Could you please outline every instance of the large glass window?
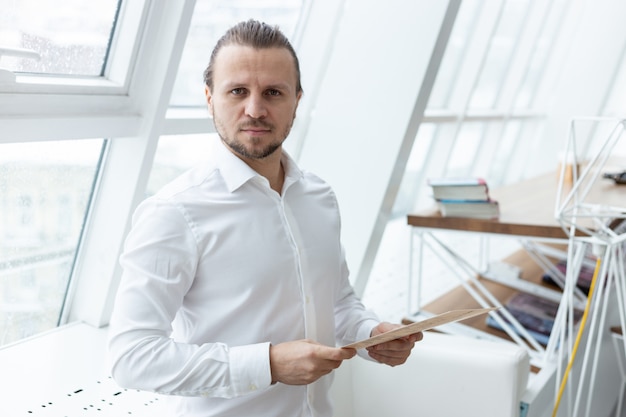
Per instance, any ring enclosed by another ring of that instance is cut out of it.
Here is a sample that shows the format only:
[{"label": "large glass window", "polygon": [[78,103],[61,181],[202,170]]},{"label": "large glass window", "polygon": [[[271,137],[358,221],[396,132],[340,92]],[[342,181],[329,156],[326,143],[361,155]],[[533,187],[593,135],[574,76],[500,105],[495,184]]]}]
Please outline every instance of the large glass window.
[{"label": "large glass window", "polygon": [[41,0],[0,0],[0,67],[15,72],[63,75],[102,76],[104,69],[108,49],[112,35],[120,0],[101,0],[97,1],[67,0],[60,2]]},{"label": "large glass window", "polygon": [[[496,2],[480,0],[462,1],[428,104],[424,120],[420,127],[407,163],[391,216],[384,234],[373,268],[365,298],[368,303],[375,299],[374,294],[381,291],[378,285],[389,285],[389,270],[400,271],[400,276],[406,276],[408,262],[406,214],[436,207],[427,179],[432,177],[477,176],[485,178],[492,188],[520,179],[538,169],[528,162],[536,156],[546,104],[537,100],[539,86],[544,79],[561,27],[561,19],[567,8],[567,2],[553,1],[548,8],[527,0]],[[385,300],[376,301],[390,305],[402,316],[403,303],[397,303],[399,296],[408,297],[406,290],[400,290]],[[435,259],[428,267],[431,274],[438,275]],[[506,251],[514,249],[500,243],[496,249]],[[463,250],[472,251],[477,247],[472,242]]]},{"label": "large glass window", "polygon": [[75,256],[85,221],[100,162],[104,144],[103,139],[88,139],[73,141],[58,141],[6,144],[0,145],[0,346],[22,339],[57,326],[59,322],[68,291]]}]

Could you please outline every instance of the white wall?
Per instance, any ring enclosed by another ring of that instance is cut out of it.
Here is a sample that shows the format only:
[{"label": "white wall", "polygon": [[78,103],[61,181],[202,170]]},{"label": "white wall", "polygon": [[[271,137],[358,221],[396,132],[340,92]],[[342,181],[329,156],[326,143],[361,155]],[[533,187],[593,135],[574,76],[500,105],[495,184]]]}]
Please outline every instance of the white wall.
[{"label": "white wall", "polygon": [[338,197],[343,219],[343,240],[353,281],[358,292],[362,293],[401,178],[434,81],[434,77],[459,6],[460,1],[396,0],[384,2],[366,0],[362,1],[347,1],[340,25],[333,42],[329,63],[316,95],[300,157],[302,167],[318,174],[333,186]]}]

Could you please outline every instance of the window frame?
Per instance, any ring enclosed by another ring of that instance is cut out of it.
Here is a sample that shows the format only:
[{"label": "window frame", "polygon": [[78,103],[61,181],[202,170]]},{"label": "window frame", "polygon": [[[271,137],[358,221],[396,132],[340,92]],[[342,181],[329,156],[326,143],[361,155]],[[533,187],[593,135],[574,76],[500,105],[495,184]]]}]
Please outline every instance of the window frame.
[{"label": "window frame", "polygon": [[[136,54],[140,39],[139,35],[143,30],[146,17],[152,0],[128,1],[120,0],[120,10],[116,13],[113,33],[108,45],[108,49],[103,76],[67,75],[63,74],[13,73],[16,81],[0,83],[0,93],[47,94],[105,94],[118,95],[127,93],[128,83],[133,67],[133,58]],[[134,39],[134,42],[127,44],[120,42],[120,39]]]},{"label": "window frame", "polygon": [[[4,134],[0,135],[0,142],[32,140],[45,140],[50,133],[55,131],[53,140],[92,137],[132,136],[138,133],[142,115],[141,95],[143,86],[148,82],[140,75],[149,70],[150,57],[158,54],[158,47],[144,41],[155,30],[149,27],[155,25],[152,16],[160,14],[166,7],[153,0],[123,1],[110,47],[110,55],[102,77],[68,76],[59,76],[35,74],[16,74],[14,82],[0,82],[0,121],[3,125]],[[119,39],[130,38],[135,40],[126,44]]]},{"label": "window frame", "polygon": [[[108,139],[108,146],[84,230],[60,324],[76,321],[82,321],[97,327],[105,325],[108,321],[120,273],[118,260],[134,209],[143,196],[158,139],[162,132],[172,87],[196,0],[170,2],[146,0],[141,8],[135,10],[141,18],[141,26],[131,51],[124,51],[131,60],[127,79],[110,88],[111,81],[100,80],[101,86],[74,87],[29,84],[30,91],[7,91],[6,84],[0,96],[0,144],[15,142],[99,138]],[[121,70],[113,60],[107,68],[106,76],[115,78]],[[139,3],[132,0],[127,4]]]}]

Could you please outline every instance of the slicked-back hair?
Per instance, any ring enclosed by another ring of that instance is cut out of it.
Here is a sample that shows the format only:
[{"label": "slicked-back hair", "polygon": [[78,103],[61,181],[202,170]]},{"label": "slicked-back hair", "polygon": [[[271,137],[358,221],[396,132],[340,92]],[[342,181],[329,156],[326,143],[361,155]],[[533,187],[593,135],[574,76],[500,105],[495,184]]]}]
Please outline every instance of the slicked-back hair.
[{"label": "slicked-back hair", "polygon": [[278,48],[284,48],[288,50],[293,57],[296,74],[296,94],[302,91],[299,63],[296,53],[290,42],[277,26],[274,26],[252,19],[238,23],[229,29],[217,42],[211,54],[209,63],[204,72],[204,81],[206,86],[213,92],[213,73],[215,60],[218,53],[224,46],[233,45],[249,46],[255,49]]}]

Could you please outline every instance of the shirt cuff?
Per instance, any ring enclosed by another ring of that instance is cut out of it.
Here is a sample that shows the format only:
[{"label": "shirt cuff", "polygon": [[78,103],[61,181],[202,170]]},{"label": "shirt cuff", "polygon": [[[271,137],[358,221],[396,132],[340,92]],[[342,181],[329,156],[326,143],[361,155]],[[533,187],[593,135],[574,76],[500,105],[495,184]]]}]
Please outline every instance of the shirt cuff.
[{"label": "shirt cuff", "polygon": [[380,322],[376,320],[370,319],[362,323],[357,332],[357,341],[363,340],[371,337],[371,333],[373,330]]},{"label": "shirt cuff", "polygon": [[229,359],[232,385],[239,396],[249,393],[271,386],[271,373],[269,355],[270,342],[256,344],[233,347],[229,348]]},{"label": "shirt cuff", "polygon": [[[381,323],[379,321],[370,319],[361,324],[357,332],[357,341],[365,340],[371,337],[371,333],[376,326]],[[357,354],[361,357],[373,361],[366,349],[362,348],[357,350]]]}]

